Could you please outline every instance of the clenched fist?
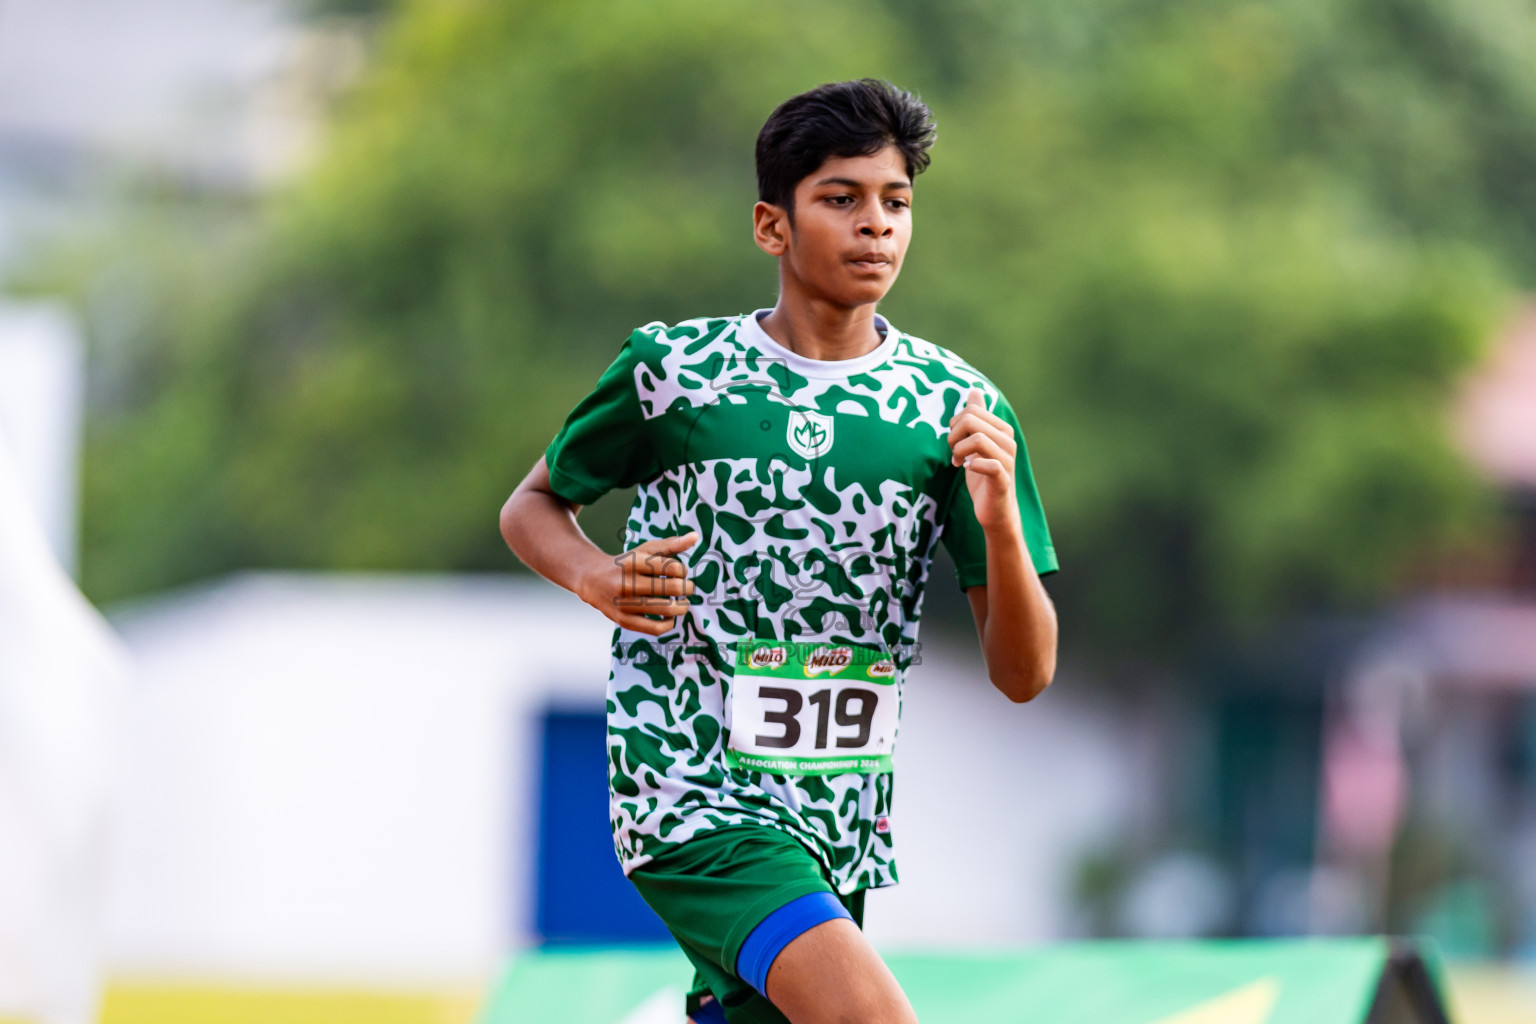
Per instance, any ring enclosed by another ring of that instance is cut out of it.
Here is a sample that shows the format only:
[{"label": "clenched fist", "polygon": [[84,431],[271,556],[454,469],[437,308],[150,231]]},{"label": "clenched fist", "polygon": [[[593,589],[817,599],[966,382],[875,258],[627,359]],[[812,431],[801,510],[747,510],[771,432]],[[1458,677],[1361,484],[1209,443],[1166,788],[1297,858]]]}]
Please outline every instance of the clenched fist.
[{"label": "clenched fist", "polygon": [[952,418],[948,437],[954,466],[963,466],[978,523],[986,530],[1011,527],[1018,531],[1020,520],[1014,481],[1017,445],[1011,425],[985,408],[982,390],[973,387],[968,395],[966,405]]},{"label": "clenched fist", "polygon": [[[646,541],[614,558],[598,563],[581,578],[576,589],[578,596],[623,628],[657,636],[675,628],[677,617],[686,613],[689,607],[688,597],[694,593],[694,583],[686,577],[686,565],[677,555],[697,543],[699,534],[692,531],[680,536]],[[647,618],[648,614],[663,617],[658,619]]]}]

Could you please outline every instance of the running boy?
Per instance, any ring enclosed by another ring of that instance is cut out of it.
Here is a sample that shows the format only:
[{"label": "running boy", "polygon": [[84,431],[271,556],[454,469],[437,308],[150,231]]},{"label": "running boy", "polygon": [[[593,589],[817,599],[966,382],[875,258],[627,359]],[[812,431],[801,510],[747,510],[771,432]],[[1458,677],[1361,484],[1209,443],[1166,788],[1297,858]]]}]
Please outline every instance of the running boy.
[{"label": "running boy", "polygon": [[[612,825],[621,866],[697,968],[686,1010],[693,1021],[738,1024],[908,1024],[916,1019],[907,998],[860,930],[865,889],[894,884],[891,765],[904,675],[914,656],[923,590],[937,542],[949,548],[974,614],[992,683],[1013,701],[1029,701],[1048,685],[1055,670],[1056,614],[1037,576],[1058,568],[1016,417],[993,383],[949,350],[900,332],[874,311],[897,277],[912,232],[913,177],[928,165],[934,123],[919,99],[882,81],[825,85],[784,102],[757,138],[756,244],[779,261],[779,297],[773,310],[636,329],[590,395],[580,403],[501,512],[502,532],[513,551],[535,571],[578,595],[616,623],[607,705]],[[613,488],[639,485],[621,558],[605,555],[579,529],[575,513]]]}]

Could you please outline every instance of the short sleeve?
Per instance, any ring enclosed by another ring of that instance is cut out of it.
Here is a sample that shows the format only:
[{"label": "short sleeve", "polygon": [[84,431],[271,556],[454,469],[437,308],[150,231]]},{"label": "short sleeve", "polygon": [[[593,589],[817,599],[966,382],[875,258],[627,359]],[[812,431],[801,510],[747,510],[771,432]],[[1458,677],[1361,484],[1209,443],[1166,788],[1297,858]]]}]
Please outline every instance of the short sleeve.
[{"label": "short sleeve", "polygon": [[[987,583],[985,534],[978,522],[963,471],[957,468],[948,498],[945,524],[941,539],[955,563],[959,585],[963,589]],[[1059,566],[1030,464],[1025,440],[1016,416],[1006,400],[999,396],[994,412],[1012,427],[1017,447],[1015,470],[1015,487],[1025,541],[1037,573],[1044,575],[1057,571]]]},{"label": "short sleeve", "polygon": [[655,458],[636,390],[634,336],[630,337],[591,393],[575,406],[545,452],[551,488],[559,496],[575,504],[588,505],[612,490],[637,484],[655,474]]}]

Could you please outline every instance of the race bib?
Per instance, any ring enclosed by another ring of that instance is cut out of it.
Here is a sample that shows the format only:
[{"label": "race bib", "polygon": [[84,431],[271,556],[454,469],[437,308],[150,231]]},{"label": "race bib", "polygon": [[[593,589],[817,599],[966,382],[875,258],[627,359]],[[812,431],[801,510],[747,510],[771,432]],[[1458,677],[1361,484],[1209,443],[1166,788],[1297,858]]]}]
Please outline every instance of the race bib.
[{"label": "race bib", "polygon": [[731,687],[732,725],[726,759],[729,766],[789,775],[818,775],[890,771],[899,712],[895,665],[882,649],[862,645],[820,642],[746,641],[737,644],[734,678]]}]

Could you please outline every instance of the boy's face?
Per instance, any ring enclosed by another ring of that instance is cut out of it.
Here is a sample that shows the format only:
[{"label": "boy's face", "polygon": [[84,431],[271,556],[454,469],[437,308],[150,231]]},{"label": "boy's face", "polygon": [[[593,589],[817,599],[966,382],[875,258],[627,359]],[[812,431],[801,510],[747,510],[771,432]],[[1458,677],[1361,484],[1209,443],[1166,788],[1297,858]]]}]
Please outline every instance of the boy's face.
[{"label": "boy's face", "polygon": [[793,219],[783,208],[759,202],[754,210],[756,243],[765,251],[780,258],[782,284],[802,290],[807,297],[846,307],[875,303],[885,296],[898,275],[911,234],[912,186],[901,151],[891,145],[867,156],[831,158],[795,186]]}]

